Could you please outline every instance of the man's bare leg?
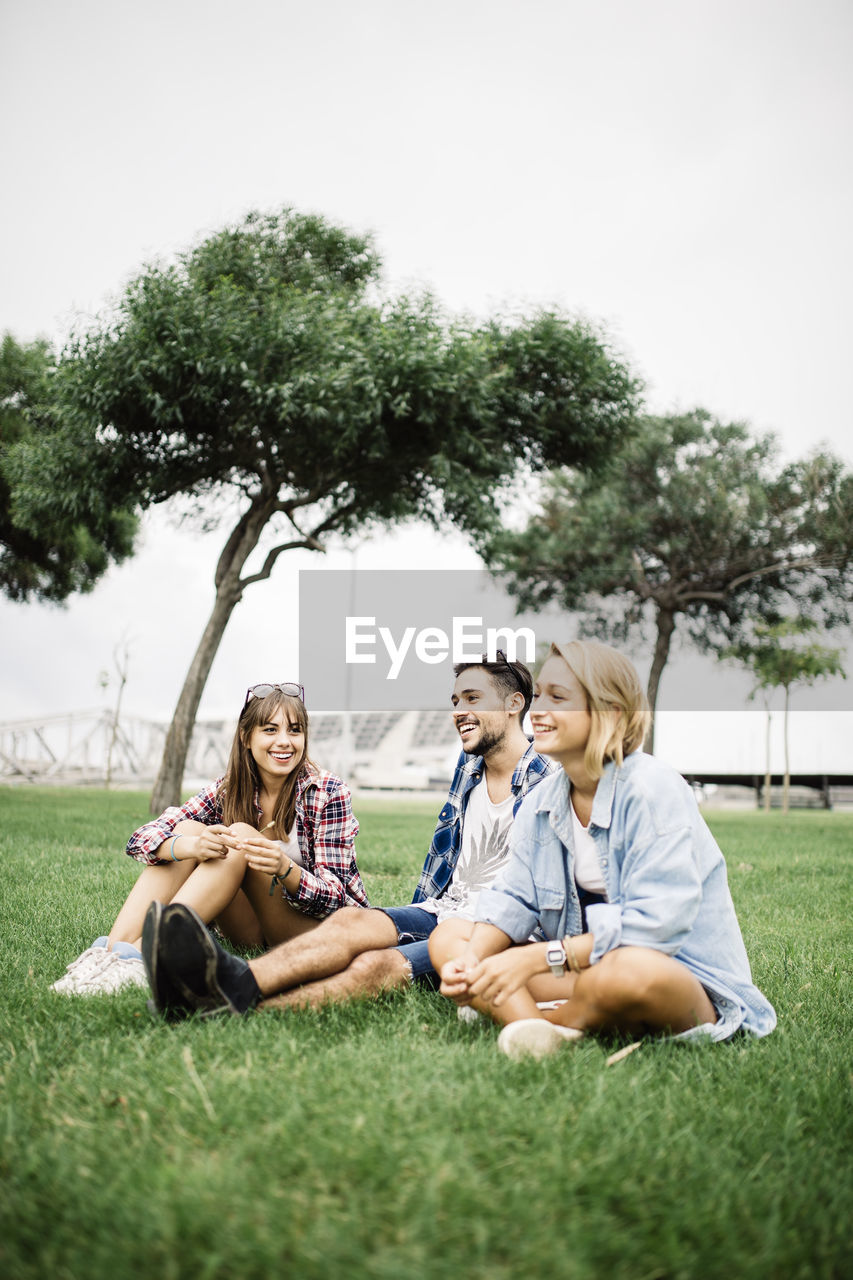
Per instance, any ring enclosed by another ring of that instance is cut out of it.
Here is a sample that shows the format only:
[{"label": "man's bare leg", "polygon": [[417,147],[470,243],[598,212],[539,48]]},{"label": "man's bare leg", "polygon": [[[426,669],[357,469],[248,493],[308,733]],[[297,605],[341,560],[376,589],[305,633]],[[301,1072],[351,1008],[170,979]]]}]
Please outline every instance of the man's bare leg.
[{"label": "man's bare leg", "polygon": [[343,907],[333,913],[311,931],[289,940],[250,962],[250,968],[263,996],[268,997],[308,984],[319,983],[341,974],[363,953],[396,947],[398,939],[396,926],[382,910],[357,907]]},{"label": "man's bare leg", "polygon": [[314,1008],[326,1003],[338,1003],[362,996],[373,996],[393,989],[409,987],[411,980],[409,964],[401,953],[394,946],[385,949],[368,951],[356,956],[346,968],[326,978],[304,984],[262,1001],[257,1009]]}]

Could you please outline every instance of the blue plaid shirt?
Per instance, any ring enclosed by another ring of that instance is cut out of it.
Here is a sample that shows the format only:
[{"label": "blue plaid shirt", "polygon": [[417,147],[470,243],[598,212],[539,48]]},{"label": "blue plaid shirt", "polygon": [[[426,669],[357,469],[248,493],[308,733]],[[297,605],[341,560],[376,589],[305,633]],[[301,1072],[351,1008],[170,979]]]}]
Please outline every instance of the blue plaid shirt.
[{"label": "blue plaid shirt", "polygon": [[[447,800],[439,815],[435,832],[411,903],[416,904],[428,898],[438,897],[449,887],[461,849],[464,817],[470,791],[483,778],[484,762],[482,756],[470,757],[463,751],[459,756]],[[529,790],[559,767],[554,761],[537,753],[531,743],[515,767],[511,782],[511,791],[514,796],[513,813],[514,818],[522,800]]]}]

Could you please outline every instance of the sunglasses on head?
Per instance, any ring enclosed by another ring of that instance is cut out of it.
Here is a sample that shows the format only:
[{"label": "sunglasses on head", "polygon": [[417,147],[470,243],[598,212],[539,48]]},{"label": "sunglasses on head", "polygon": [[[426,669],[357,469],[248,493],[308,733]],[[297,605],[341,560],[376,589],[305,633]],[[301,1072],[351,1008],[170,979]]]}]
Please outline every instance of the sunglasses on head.
[{"label": "sunglasses on head", "polygon": [[509,661],[505,652],[502,648],[495,651],[495,658],[491,660],[487,654],[483,654],[481,661],[485,667],[499,665],[506,667],[511,675],[521,693],[527,698],[527,693],[518,672]]},{"label": "sunglasses on head", "polygon": [[245,707],[252,697],[263,698],[277,691],[287,696],[299,698],[304,704],[304,687],[295,683],[263,683],[250,687],[247,691],[244,706]]}]

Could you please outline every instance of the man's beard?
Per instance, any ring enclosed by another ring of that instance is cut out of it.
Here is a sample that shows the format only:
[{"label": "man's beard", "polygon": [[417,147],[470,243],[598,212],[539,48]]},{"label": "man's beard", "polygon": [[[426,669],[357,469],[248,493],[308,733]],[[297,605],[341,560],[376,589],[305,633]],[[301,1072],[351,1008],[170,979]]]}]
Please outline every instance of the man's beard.
[{"label": "man's beard", "polygon": [[463,750],[466,754],[477,755],[485,757],[503,744],[505,735],[503,731],[496,733],[480,725],[480,738],[476,745],[470,745],[463,744]]}]

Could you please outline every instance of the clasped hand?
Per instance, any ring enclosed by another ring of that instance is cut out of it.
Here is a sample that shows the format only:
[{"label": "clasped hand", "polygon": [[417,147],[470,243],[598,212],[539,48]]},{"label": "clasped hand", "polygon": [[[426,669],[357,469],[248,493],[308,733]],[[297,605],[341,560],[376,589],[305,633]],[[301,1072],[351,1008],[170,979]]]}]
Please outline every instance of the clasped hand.
[{"label": "clasped hand", "polygon": [[537,943],[513,947],[480,961],[474,953],[466,952],[444,964],[441,970],[441,993],[459,1004],[470,1004],[473,998],[498,1007],[536,975],[547,971],[544,955],[544,944]]},{"label": "clasped hand", "polygon": [[287,870],[293,855],[289,851],[291,845],[295,854],[299,849],[295,839],[288,841],[271,840],[257,832],[252,832],[243,824],[226,825],[214,824],[195,836],[193,854],[199,861],[205,861],[225,858],[230,850],[243,853],[249,867],[270,876],[281,874]]},{"label": "clasped hand", "polygon": [[287,841],[271,840],[259,833],[250,835],[241,834],[232,847],[244,853],[248,866],[253,869],[269,876],[282,875],[287,871],[293,860],[293,854],[298,853],[298,844],[295,837]]}]

